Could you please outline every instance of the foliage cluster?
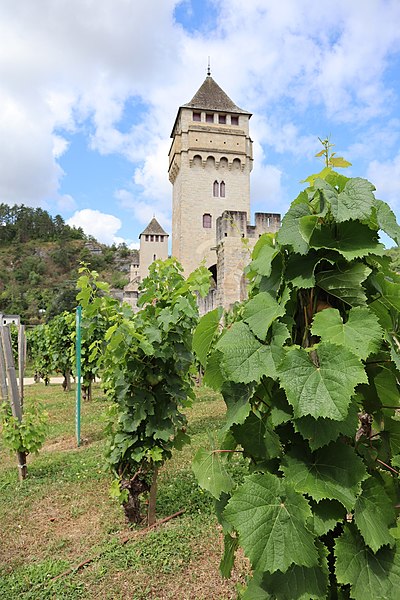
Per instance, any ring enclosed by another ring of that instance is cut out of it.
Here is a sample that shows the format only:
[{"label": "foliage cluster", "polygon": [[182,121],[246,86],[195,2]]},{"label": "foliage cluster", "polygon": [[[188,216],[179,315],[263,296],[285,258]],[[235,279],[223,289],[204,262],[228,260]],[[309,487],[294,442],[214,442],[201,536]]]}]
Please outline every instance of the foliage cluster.
[{"label": "foliage cluster", "polygon": [[[28,237],[26,241],[20,241],[19,236],[12,240],[4,239],[0,246],[0,312],[8,314],[19,314],[22,318],[23,323],[33,325],[44,322],[66,310],[71,311],[76,307],[76,283],[78,276],[78,268],[82,262],[101,273],[102,278],[116,288],[122,289],[128,282],[129,266],[131,261],[135,259],[125,244],[110,247],[97,243],[93,238],[75,238],[56,232],[49,242],[41,238],[35,239]],[[8,226],[0,226],[0,233],[4,232]],[[2,219],[0,214],[0,224]]]},{"label": "foliage cluster", "polygon": [[109,285],[99,281],[97,275],[84,272],[78,283],[81,290],[77,297],[83,308],[83,316],[88,328],[108,328],[104,336],[97,332],[96,338],[89,347],[89,359],[98,364],[101,371],[102,384],[107,395],[113,403],[109,414],[107,459],[117,479],[112,488],[113,495],[119,497],[124,503],[125,512],[129,520],[138,522],[140,518],[140,495],[149,491],[158,467],[170,457],[173,448],[181,448],[189,439],[185,432],[186,420],[183,411],[192,396],[191,368],[193,363],[192,346],[192,332],[198,320],[196,293],[206,294],[209,283],[209,272],[202,266],[185,280],[180,266],[174,258],[163,261],[156,261],[150,266],[149,275],[142,283],[142,292],[138,304],[141,309],[135,315],[127,305],[120,307],[118,302],[109,296]]},{"label": "foliage cluster", "polygon": [[[106,332],[113,322],[118,316],[121,310],[119,302],[111,296],[109,284],[100,280],[97,271],[91,271],[86,267],[81,267],[77,286],[79,290],[76,301],[83,307],[81,326],[81,371],[83,391],[89,401],[91,397],[92,384],[102,368],[103,354],[107,348],[106,339]],[[71,335],[76,342],[76,330]],[[71,350],[71,354],[75,355],[75,345]]]},{"label": "foliage cluster", "polygon": [[[219,335],[219,314],[207,315],[196,330],[195,345],[206,370],[208,383],[221,390],[228,410],[219,448],[198,451],[193,465],[201,485],[215,496],[218,516],[225,534],[225,551],[220,570],[228,577],[239,544],[252,563],[253,576],[242,598],[291,600],[333,598],[395,598],[400,585],[400,552],[396,510],[399,500],[400,433],[399,402],[400,354],[400,276],[392,271],[383,245],[377,240],[381,229],[399,243],[400,229],[388,205],[374,197],[374,186],[364,179],[343,177],[327,166],[321,174],[307,179],[310,185],[294,200],[277,235],[264,235],[257,243],[247,272],[251,282],[249,298],[233,323]],[[235,485],[224,466],[234,452],[242,452],[249,461],[249,473],[241,485]],[[216,334],[219,340],[209,353]]]},{"label": "foliage cluster", "polygon": [[36,377],[44,380],[47,385],[52,371],[51,347],[49,346],[48,337],[49,324],[41,324],[27,331],[27,355],[32,365],[32,367]]},{"label": "foliage cluster", "polygon": [[48,323],[39,325],[31,329],[27,330],[27,349],[28,355],[35,377],[43,379],[46,384],[49,383],[50,374],[57,372],[62,374],[64,378],[63,389],[70,389],[70,376],[73,371],[75,363],[75,351],[73,338],[75,333],[75,315],[72,313],[64,312],[51,319]]},{"label": "foliage cluster", "polygon": [[46,210],[19,205],[10,206],[0,202],[0,243],[19,242],[25,242],[29,240],[34,240],[51,241],[57,239],[69,240],[74,239],[87,239],[82,229],[73,227],[66,225],[63,218],[59,215],[52,217]]},{"label": "foliage cluster", "polygon": [[9,404],[5,402],[1,405],[0,419],[0,423],[2,427],[2,440],[5,446],[12,452],[31,453],[36,453],[42,446],[46,438],[48,427],[48,414],[39,403],[29,405],[24,411],[21,422],[11,414],[11,409]]}]

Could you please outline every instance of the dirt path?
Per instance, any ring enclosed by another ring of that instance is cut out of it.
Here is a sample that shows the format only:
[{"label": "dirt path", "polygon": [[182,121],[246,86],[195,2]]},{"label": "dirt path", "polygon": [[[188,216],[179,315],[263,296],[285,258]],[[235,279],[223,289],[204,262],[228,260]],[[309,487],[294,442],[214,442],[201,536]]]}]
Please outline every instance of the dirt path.
[{"label": "dirt path", "polygon": [[[64,378],[63,377],[59,377],[55,376],[57,377],[50,377],[50,384],[62,384]],[[35,382],[33,377],[24,377],[24,385],[33,385]],[[43,383],[42,379],[39,383]],[[19,383],[19,379],[17,378],[18,383]]]}]

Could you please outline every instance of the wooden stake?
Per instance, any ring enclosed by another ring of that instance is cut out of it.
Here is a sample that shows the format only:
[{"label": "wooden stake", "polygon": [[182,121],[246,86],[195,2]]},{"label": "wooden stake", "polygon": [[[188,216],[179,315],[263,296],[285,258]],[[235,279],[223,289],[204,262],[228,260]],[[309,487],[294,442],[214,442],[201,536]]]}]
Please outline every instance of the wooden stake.
[{"label": "wooden stake", "polygon": [[8,397],[7,381],[6,372],[6,368],[4,355],[1,334],[0,337],[0,388],[1,396],[2,400],[7,401]]},{"label": "wooden stake", "polygon": [[156,506],[157,484],[158,469],[159,468],[155,467],[153,472],[153,476],[150,491],[149,497],[148,514],[148,526],[150,527],[155,524],[156,518]]},{"label": "wooden stake", "polygon": [[22,413],[19,394],[14,361],[12,350],[10,329],[8,325],[1,327],[1,335],[3,347],[6,368],[8,383],[10,394],[10,402],[13,416],[21,422],[22,418]]},{"label": "wooden stake", "polygon": [[[22,418],[22,411],[15,369],[15,365],[12,350],[10,329],[8,325],[0,327],[1,337],[5,361],[10,398],[9,396],[12,414],[21,424]],[[18,466],[18,476],[20,481],[26,478],[27,474],[26,456],[27,456],[25,452],[17,452]]]},{"label": "wooden stake", "polygon": [[26,348],[25,327],[24,325],[20,325],[18,331],[18,356],[19,378],[19,388],[21,409],[23,409],[24,395],[24,377],[26,357],[26,353],[25,348]]}]

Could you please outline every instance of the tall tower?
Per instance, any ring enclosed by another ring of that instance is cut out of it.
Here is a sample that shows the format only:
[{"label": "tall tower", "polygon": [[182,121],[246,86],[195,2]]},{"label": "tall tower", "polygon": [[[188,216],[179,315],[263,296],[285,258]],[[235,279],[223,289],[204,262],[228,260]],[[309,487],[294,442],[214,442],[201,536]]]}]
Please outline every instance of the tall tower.
[{"label": "tall tower", "polygon": [[249,136],[249,120],[252,114],[235,105],[234,103],[213,79],[208,71],[207,77],[190,102],[179,107],[171,136],[172,142],[169,154],[169,178],[173,186],[172,243],[172,254],[182,263],[186,276],[205,259],[205,265],[213,271],[216,267],[216,222],[223,212],[232,210],[245,212],[250,220],[250,173],[252,169],[252,141]]}]

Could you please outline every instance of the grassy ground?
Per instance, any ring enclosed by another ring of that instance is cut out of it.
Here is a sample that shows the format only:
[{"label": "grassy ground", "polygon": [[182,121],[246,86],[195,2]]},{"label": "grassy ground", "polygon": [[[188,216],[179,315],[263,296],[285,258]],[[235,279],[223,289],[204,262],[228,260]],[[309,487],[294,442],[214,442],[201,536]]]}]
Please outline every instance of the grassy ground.
[{"label": "grassy ground", "polygon": [[[248,568],[246,560],[239,555],[231,581],[223,580],[217,571],[221,554],[221,533],[214,516],[211,498],[199,489],[191,470],[191,460],[198,447],[208,445],[208,436],[224,422],[224,405],[219,396],[206,389],[199,389],[197,402],[187,411],[192,444],[174,455],[160,472],[157,505],[157,518],[163,518],[185,508],[183,515],[147,533],[133,533],[126,524],[121,507],[109,498],[110,475],[103,469],[103,440],[101,415],[105,407],[105,399],[100,390],[96,388],[93,402],[82,405],[82,445],[77,449],[74,434],[74,393],[63,394],[60,386],[37,384],[26,389],[26,402],[39,397],[50,414],[50,431],[46,445],[39,454],[28,458],[29,478],[22,484],[18,483],[15,457],[0,446],[0,596],[1,600],[30,599],[155,599],[226,600],[236,598],[236,583],[244,581]],[[57,575],[93,557],[85,567],[54,580]],[[128,533],[132,537],[125,545],[120,542]],[[239,474],[243,466],[238,461],[235,469]]]}]

